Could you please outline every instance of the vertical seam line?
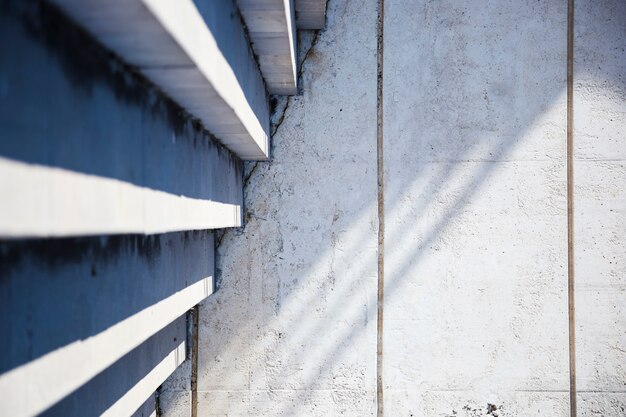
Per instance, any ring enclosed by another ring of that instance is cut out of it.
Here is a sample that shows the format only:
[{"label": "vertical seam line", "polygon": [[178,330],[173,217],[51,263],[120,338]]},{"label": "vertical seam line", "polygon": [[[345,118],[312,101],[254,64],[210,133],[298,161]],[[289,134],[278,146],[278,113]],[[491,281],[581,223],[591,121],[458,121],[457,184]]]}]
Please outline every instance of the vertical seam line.
[{"label": "vertical seam line", "polygon": [[378,417],[384,417],[383,354],[383,331],[384,283],[384,253],[385,223],[384,188],[383,130],[383,75],[384,23],[384,0],[378,0],[377,27],[377,195],[378,223],[377,272],[377,331],[376,382],[377,390],[376,397]]},{"label": "vertical seam line", "polygon": [[574,196],[573,159],[573,87],[574,65],[574,0],[568,0],[567,31],[567,130],[566,135],[567,144],[566,148],[567,170],[567,228],[568,250],[568,305],[569,339],[569,371],[570,417],[577,417],[576,361],[575,338],[575,290],[574,259],[574,205],[573,200]]},{"label": "vertical seam line", "polygon": [[200,305],[198,304],[191,310],[192,326],[193,330],[192,334],[191,365],[191,417],[197,417],[198,413],[198,389],[197,385],[198,373],[198,350],[199,352],[198,343],[199,339],[198,335],[199,329],[199,311]]}]

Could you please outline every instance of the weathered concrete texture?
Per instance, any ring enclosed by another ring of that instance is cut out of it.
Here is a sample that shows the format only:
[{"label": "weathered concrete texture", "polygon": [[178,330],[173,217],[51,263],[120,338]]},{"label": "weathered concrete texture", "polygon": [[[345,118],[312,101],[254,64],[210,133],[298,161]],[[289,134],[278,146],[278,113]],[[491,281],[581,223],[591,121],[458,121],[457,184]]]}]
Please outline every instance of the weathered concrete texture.
[{"label": "weathered concrete texture", "polygon": [[[192,397],[191,390],[188,388],[184,390],[171,389],[171,378],[166,381],[164,385],[169,387],[159,395],[160,403],[161,417],[188,417],[192,416]],[[173,375],[176,379],[181,377],[179,371],[188,362],[184,362]]]},{"label": "weathered concrete texture", "polygon": [[[566,3],[549,0],[468,2],[387,1],[385,24],[384,118],[386,233],[386,286],[384,344],[385,414],[392,417],[569,416],[566,172]],[[376,330],[373,325],[376,303],[375,4],[341,1],[330,2],[328,27],[317,40],[304,66],[304,96],[277,101],[274,162],[246,166],[247,227],[226,233],[218,247],[219,291],[201,306],[199,333],[198,416],[297,416],[374,415]],[[575,177],[578,383],[578,415],[624,416],[625,317],[624,312],[624,196],[625,66],[625,6],[617,1],[579,3],[576,13]],[[187,368],[181,370],[170,396],[166,415],[188,416],[192,407]],[[311,38],[307,35],[300,42],[305,49]]]},{"label": "weathered concrete texture", "polygon": [[626,248],[624,241],[626,230],[626,3],[619,0],[594,1],[577,0],[575,14],[574,141],[575,217],[576,326],[577,371],[579,416],[626,416]]},{"label": "weathered concrete texture", "polygon": [[249,183],[246,189],[247,223],[244,231],[231,231],[224,236],[218,251],[220,283],[216,294],[200,306],[198,393],[198,416],[372,416],[375,410],[376,298],[376,62],[375,1],[330,2],[326,30],[322,31],[307,55],[312,33],[300,38],[300,57],[308,56],[303,68],[303,95],[278,102],[278,109],[286,107],[284,120],[280,110],[273,121],[282,121],[273,138],[273,162],[248,166]]},{"label": "weathered concrete texture", "polygon": [[384,133],[386,189],[384,366],[385,414],[391,416],[568,416],[567,252],[565,183],[566,3],[551,1],[402,1],[385,2]]}]

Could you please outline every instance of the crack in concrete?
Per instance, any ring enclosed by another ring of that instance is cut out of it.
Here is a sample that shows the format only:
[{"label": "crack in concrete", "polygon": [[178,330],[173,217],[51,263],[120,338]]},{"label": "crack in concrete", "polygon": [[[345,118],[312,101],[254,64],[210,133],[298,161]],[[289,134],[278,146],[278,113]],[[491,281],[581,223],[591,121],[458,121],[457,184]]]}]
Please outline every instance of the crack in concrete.
[{"label": "crack in concrete", "polygon": [[217,229],[215,232],[215,239],[216,237],[215,244],[215,248],[216,250],[220,247],[226,233],[226,229]]},{"label": "crack in concrete", "polygon": [[272,126],[271,135],[273,137],[280,127],[284,121],[287,110],[289,107],[291,100],[291,96],[288,96],[282,109],[279,118],[276,123],[275,122]]},{"label": "crack in concrete", "polygon": [[300,63],[298,70],[298,80],[301,80],[304,72],[304,65],[307,60],[317,44],[317,43],[319,39],[319,35],[321,30],[316,30],[315,33],[310,45]]},{"label": "crack in concrete", "polygon": [[[283,106],[280,110],[275,110],[271,118],[277,121],[272,123],[270,135],[270,161],[256,161],[252,163],[252,167],[244,174],[242,184],[244,195],[244,206],[243,225],[235,230],[237,234],[241,234],[245,228],[249,216],[246,211],[246,205],[245,203],[248,186],[254,174],[257,170],[261,162],[271,162],[272,159],[274,143],[272,139],[277,132],[284,121],[288,110],[292,101],[293,96],[287,96]],[[301,80],[305,69],[305,64],[308,60],[313,52],[318,42],[321,30],[315,30],[310,44],[299,63],[297,72],[298,76],[298,80]],[[218,250],[222,243],[228,231],[225,229],[215,231],[216,240],[215,245],[216,261],[218,254]],[[279,113],[278,119],[274,116]]]},{"label": "crack in concrete", "polygon": [[[298,68],[297,77],[300,84],[304,71],[304,65],[317,44],[319,37],[320,30],[316,30],[310,45],[299,64]],[[277,121],[273,124],[271,134],[272,138],[274,136],[284,121],[286,113],[291,103],[292,96],[288,96],[286,102],[281,111],[281,113]]]},{"label": "crack in concrete", "polygon": [[[285,103],[281,110],[276,122],[272,124],[270,135],[270,163],[271,161],[271,156],[273,153],[273,146],[274,144],[272,139],[277,132],[284,121],[292,100],[293,96],[287,96]],[[318,42],[319,38],[320,30],[316,30],[310,45],[306,51],[298,66],[298,80],[301,80],[304,73],[304,68],[305,64],[313,52]],[[252,167],[244,177],[243,182],[244,193],[254,173],[262,161],[255,161]],[[219,242],[221,244],[221,237]],[[271,118],[275,120],[275,117]]]},{"label": "crack in concrete", "polygon": [[[249,169],[245,173],[245,169],[251,165],[244,165],[244,173],[242,181],[244,203],[244,208],[243,223],[241,227],[228,229],[221,229],[214,231],[215,235],[215,242],[214,244],[216,269],[215,274],[216,286],[218,290],[221,279],[221,272],[218,266],[220,263],[219,254],[219,250],[225,238],[228,234],[232,233],[236,236],[241,236],[244,232],[247,224],[247,220],[252,217],[256,217],[253,212],[249,212],[246,208],[246,203],[248,186],[258,168],[261,162],[271,162],[273,153],[274,145],[273,138],[285,120],[287,112],[292,102],[293,96],[287,96],[280,110],[275,110],[271,116],[271,120],[277,120],[271,125],[270,134],[270,157],[269,161],[254,161]],[[301,80],[305,69],[305,64],[310,57],[318,41],[320,30],[316,30],[310,44],[300,62],[297,70],[298,80]],[[197,382],[195,388],[192,390],[195,396],[192,400],[193,406],[197,414]],[[280,308],[280,300],[278,298],[275,308],[277,312]]]},{"label": "crack in concrete", "polygon": [[246,175],[244,176],[243,185],[244,191],[247,186],[253,174],[258,167],[260,161],[255,161],[252,167]]}]

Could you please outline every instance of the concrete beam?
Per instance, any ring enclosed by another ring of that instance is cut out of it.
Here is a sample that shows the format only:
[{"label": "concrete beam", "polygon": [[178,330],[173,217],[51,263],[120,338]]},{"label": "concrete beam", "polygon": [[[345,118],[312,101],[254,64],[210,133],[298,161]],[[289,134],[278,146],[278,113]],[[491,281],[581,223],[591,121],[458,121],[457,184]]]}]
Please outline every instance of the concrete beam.
[{"label": "concrete beam", "polygon": [[[36,415],[77,389],[157,332],[163,327],[211,294],[213,289],[211,276],[200,281],[156,304],[149,307],[93,337],[82,341],[78,341],[52,352],[34,361],[10,371],[0,376],[0,390],[7,397],[2,406],[3,412],[15,417]],[[122,404],[113,408],[127,408],[127,400],[123,399]],[[128,392],[134,398],[135,394]]]},{"label": "concrete beam", "polygon": [[269,158],[269,110],[263,82],[251,52],[247,46],[244,32],[240,22],[229,15],[214,16],[215,20],[228,21],[228,26],[221,28],[238,39],[230,44],[246,56],[236,62],[227,60],[229,53],[217,40],[216,27],[210,27],[192,0],[51,0],[102,43],[140,71],[185,109],[195,116],[226,146],[244,160],[263,160]]},{"label": "concrete beam", "polygon": [[61,168],[34,165],[0,157],[0,195],[9,196],[0,206],[0,237],[9,238],[77,236],[86,235],[131,233],[150,234],[175,231],[212,229],[242,226],[241,205],[187,197],[145,187],[114,179],[76,172]]},{"label": "concrete beam", "polygon": [[[31,416],[41,413],[83,386],[178,318],[213,292],[213,236],[207,232],[182,232],[152,236],[121,236],[5,242],[0,246],[0,316],[4,318],[0,325],[0,390],[4,399],[0,404],[0,415],[19,417]],[[139,397],[153,389],[155,378],[160,380],[172,368],[171,363],[146,380],[146,385],[129,392],[130,398],[118,397],[122,402],[113,409],[129,409],[131,403],[140,406]]]},{"label": "concrete beam", "polygon": [[295,29],[295,13],[292,0],[238,0],[239,9],[246,23],[253,48],[258,58],[259,65],[270,93],[281,95],[292,95],[297,93],[296,46]]},{"label": "concrete beam", "polygon": [[326,10],[326,6],[327,0],[295,0],[295,7],[297,19],[297,25],[298,29],[313,30],[321,29],[325,26]]},{"label": "concrete beam", "polygon": [[625,383],[626,379],[626,246],[626,147],[623,142],[626,136],[626,3],[621,0],[610,0],[599,2],[581,0],[575,2],[573,105],[574,129],[573,144],[574,226],[575,336],[578,416],[622,416],[626,407]]},{"label": "concrete beam", "polygon": [[128,391],[100,416],[105,417],[113,417],[117,416],[130,415],[135,412],[148,397],[152,393],[168,378],[185,359],[185,341],[183,341],[160,362],[140,381]]},{"label": "concrete beam", "polygon": [[148,417],[154,415],[156,409],[155,392],[159,386],[185,359],[187,320],[183,315],[163,329],[70,395],[43,413],[40,417],[62,417],[83,415]]}]

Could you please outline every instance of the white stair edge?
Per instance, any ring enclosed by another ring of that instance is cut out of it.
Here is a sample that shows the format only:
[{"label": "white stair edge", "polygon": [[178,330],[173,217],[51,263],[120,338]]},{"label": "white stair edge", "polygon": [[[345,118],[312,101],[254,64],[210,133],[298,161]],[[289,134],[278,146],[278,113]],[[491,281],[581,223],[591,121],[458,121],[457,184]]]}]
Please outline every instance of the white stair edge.
[{"label": "white stair edge", "polygon": [[[202,121],[206,128],[243,160],[266,160],[269,156],[269,103],[255,103],[254,106],[264,106],[258,117],[236,77],[233,69],[220,50],[214,36],[209,29],[192,0],[49,0],[57,5],[76,22],[102,43],[140,71],[187,111]],[[253,88],[265,92],[258,68],[254,66],[258,80]]]},{"label": "white stair edge", "polygon": [[183,341],[146,375],[120,398],[109,408],[101,414],[101,417],[107,417],[130,416],[142,406],[148,397],[154,393],[158,388],[185,360],[185,341]]},{"label": "white stair edge", "polygon": [[242,211],[239,205],[185,197],[132,184],[123,181],[57,168],[20,162],[0,157],[0,195],[9,196],[0,205],[0,237],[8,238],[77,236],[86,235],[131,233],[148,234],[178,231],[212,229],[242,226]]},{"label": "white stair edge", "polygon": [[77,389],[186,312],[207,297],[213,292],[213,277],[207,277],[115,324],[97,335],[71,343],[0,375],[0,390],[3,394],[3,400],[0,404],[0,415],[16,417],[29,417],[41,413]]}]

